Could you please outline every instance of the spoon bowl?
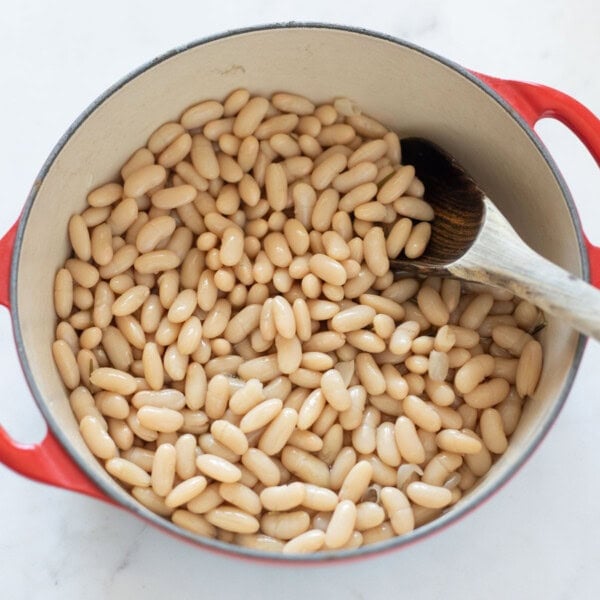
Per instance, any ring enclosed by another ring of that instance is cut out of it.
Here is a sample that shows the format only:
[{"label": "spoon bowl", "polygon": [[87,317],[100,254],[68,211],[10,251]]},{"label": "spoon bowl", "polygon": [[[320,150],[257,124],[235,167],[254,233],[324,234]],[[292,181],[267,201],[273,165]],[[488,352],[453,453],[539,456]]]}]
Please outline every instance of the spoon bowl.
[{"label": "spoon bowl", "polygon": [[559,316],[579,331],[600,340],[600,291],[539,255],[524,242],[495,205],[456,161],[433,143],[423,138],[412,137],[402,140],[402,155],[404,164],[412,164],[425,187],[425,198],[435,211],[430,241],[423,255],[416,259],[396,259],[389,262],[394,274],[418,273],[424,275],[453,276],[466,280],[507,288],[516,295],[534,304],[549,314]]}]

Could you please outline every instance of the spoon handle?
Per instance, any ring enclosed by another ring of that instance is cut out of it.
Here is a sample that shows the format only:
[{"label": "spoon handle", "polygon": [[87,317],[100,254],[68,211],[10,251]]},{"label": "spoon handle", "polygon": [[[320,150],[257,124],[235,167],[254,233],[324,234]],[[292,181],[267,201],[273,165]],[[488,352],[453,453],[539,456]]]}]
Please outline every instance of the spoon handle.
[{"label": "spoon handle", "polygon": [[505,218],[489,199],[483,198],[486,211],[482,227],[476,240],[468,251],[447,269],[454,275],[463,279],[494,285],[509,289],[516,295],[539,307],[545,312],[560,318],[582,333],[600,341],[600,291],[594,287],[544,258],[525,244]]}]

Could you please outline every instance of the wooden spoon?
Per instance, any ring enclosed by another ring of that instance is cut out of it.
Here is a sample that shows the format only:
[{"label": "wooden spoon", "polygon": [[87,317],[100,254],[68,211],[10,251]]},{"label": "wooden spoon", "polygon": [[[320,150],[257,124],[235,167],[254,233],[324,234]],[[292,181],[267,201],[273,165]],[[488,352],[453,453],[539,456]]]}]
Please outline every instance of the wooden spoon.
[{"label": "wooden spoon", "polygon": [[415,272],[426,275],[454,276],[461,279],[507,288],[519,297],[531,302],[547,313],[559,317],[584,334],[600,340],[600,291],[542,257],[525,244],[499,210],[455,160],[432,143],[422,138],[407,138],[402,141],[403,163],[414,165],[418,176],[425,185],[425,198],[432,206],[435,212],[431,238],[425,253],[417,259],[397,259],[391,261],[391,270],[397,273]]}]

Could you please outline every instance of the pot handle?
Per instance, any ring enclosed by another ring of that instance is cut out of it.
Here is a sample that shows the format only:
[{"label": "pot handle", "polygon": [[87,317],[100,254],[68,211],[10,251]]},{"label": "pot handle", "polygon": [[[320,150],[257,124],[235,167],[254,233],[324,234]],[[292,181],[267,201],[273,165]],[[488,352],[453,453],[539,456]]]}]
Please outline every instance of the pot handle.
[{"label": "pot handle", "polygon": [[[106,496],[86,477],[49,430],[41,443],[33,444],[21,444],[13,440],[0,424],[0,462],[15,471],[29,478],[58,487],[81,493],[110,502],[113,502]],[[0,241],[0,304],[10,310],[10,278],[12,254],[19,221],[17,221]]]},{"label": "pot handle", "polygon": [[[563,123],[577,136],[590,152],[596,162],[600,167],[600,120],[588,109],[576,100],[564,93],[546,86],[532,83],[501,79],[474,72],[475,75],[495,91],[511,105],[532,128],[536,122],[543,118],[553,118]],[[595,287],[600,287],[600,247],[592,244],[584,233],[590,266],[590,281]]]}]

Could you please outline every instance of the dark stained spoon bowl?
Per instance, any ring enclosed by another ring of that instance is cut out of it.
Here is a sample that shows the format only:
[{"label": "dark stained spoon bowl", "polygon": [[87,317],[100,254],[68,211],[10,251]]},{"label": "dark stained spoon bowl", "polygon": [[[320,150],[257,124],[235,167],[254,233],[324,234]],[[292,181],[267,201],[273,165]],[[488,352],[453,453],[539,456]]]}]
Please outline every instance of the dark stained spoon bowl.
[{"label": "dark stained spoon bowl", "polygon": [[426,139],[413,137],[402,140],[402,159],[405,164],[412,164],[425,186],[425,198],[435,211],[430,241],[423,255],[415,259],[397,259],[390,261],[391,270],[396,274],[416,273],[427,275],[454,276],[461,279],[507,288],[520,297],[534,304],[547,313],[561,317],[577,330],[596,339],[600,339],[600,291],[539,255],[522,240],[499,210],[457,162],[440,148]]}]

